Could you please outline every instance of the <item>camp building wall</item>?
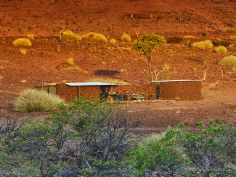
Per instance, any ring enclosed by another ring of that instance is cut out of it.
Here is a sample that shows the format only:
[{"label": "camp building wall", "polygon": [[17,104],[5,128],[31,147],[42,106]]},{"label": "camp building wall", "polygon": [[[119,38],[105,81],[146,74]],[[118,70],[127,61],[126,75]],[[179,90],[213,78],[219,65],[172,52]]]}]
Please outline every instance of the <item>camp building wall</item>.
[{"label": "camp building wall", "polygon": [[58,96],[67,101],[70,102],[76,99],[100,99],[100,86],[69,86],[65,84],[57,84],[56,87],[56,92]]},{"label": "camp building wall", "polygon": [[180,81],[176,82],[161,82],[159,83],[160,89],[160,99],[165,100],[174,100],[172,99],[181,100],[200,100],[201,98],[201,81]]}]

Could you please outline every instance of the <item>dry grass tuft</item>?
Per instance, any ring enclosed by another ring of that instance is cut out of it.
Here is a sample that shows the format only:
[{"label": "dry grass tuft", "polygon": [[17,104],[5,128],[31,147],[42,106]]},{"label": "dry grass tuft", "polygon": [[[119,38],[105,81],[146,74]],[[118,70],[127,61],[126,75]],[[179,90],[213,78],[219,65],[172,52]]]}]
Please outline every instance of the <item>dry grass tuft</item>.
[{"label": "dry grass tuft", "polygon": [[206,40],[204,41],[196,42],[192,43],[192,46],[196,48],[203,49],[210,49],[214,47],[211,40]]},{"label": "dry grass tuft", "polygon": [[16,99],[15,104],[14,104],[17,111],[26,112],[45,111],[54,111],[58,109],[58,105],[64,102],[63,101],[63,100],[58,97],[57,96],[46,93],[46,92],[33,89],[27,89],[20,93],[19,97]]},{"label": "dry grass tuft", "polygon": [[60,32],[60,40],[69,41],[80,41],[82,38],[80,35],[76,34],[73,32],[69,30],[65,30],[65,31]]},{"label": "dry grass tuft", "polygon": [[27,50],[26,48],[22,48],[20,49],[19,50],[21,55],[26,55],[28,51]]},{"label": "dry grass tuft", "polygon": [[114,45],[118,42],[117,41],[115,38],[111,38],[109,41],[109,44],[110,42],[113,46]]},{"label": "dry grass tuft", "polygon": [[98,34],[100,33],[96,34],[91,38],[98,42],[107,42],[107,38],[102,34]]},{"label": "dry grass tuft", "polygon": [[226,54],[228,50],[227,49],[226,47],[222,46],[218,46],[214,48],[214,51],[219,54]]},{"label": "dry grass tuft", "polygon": [[127,42],[131,42],[132,40],[130,35],[126,33],[123,33],[121,37],[121,41]]},{"label": "dry grass tuft", "polygon": [[31,47],[32,45],[31,41],[29,39],[25,38],[20,38],[16,39],[13,41],[13,45],[16,47]]},{"label": "dry grass tuft", "polygon": [[71,57],[69,58],[65,61],[65,62],[70,65],[74,65],[74,59],[75,58]]}]

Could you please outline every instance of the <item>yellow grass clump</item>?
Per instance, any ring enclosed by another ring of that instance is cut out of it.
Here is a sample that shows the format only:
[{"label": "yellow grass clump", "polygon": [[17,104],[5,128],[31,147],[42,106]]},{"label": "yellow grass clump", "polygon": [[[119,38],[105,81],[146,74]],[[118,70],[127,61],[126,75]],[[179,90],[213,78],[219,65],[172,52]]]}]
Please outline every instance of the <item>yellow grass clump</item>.
[{"label": "yellow grass clump", "polygon": [[29,39],[25,38],[20,38],[16,39],[13,41],[13,45],[16,47],[31,47],[32,45],[31,41]]},{"label": "yellow grass clump", "polygon": [[27,49],[25,48],[21,48],[20,50],[19,48],[20,54],[25,55],[27,54]]},{"label": "yellow grass clump", "polygon": [[66,41],[80,41],[82,38],[80,35],[76,34],[73,32],[69,30],[65,30],[65,31],[60,32],[60,39]]},{"label": "yellow grass clump", "polygon": [[98,42],[107,42],[107,38],[102,34],[98,34],[100,33],[96,34],[91,38]]},{"label": "yellow grass clump", "polygon": [[27,89],[20,93],[14,104],[17,111],[26,112],[46,111],[54,111],[58,109],[58,105],[64,102],[63,100],[56,96],[48,93],[44,91],[40,91],[35,89]]},{"label": "yellow grass clump", "polygon": [[109,41],[109,43],[113,44],[114,46],[117,42],[118,41],[114,38],[111,38]]},{"label": "yellow grass clump", "polygon": [[131,40],[131,36],[126,33],[123,33],[121,36],[121,41],[127,42],[131,42],[132,38]]},{"label": "yellow grass clump", "polygon": [[227,56],[222,59],[219,63],[221,66],[225,66],[231,68],[232,68],[236,67],[236,56],[232,55],[228,56]]},{"label": "yellow grass clump", "polygon": [[214,48],[214,51],[219,54],[224,54],[228,52],[226,51],[228,51],[226,47],[222,46],[218,46]]},{"label": "yellow grass clump", "polygon": [[192,46],[196,48],[203,49],[210,49],[214,47],[211,40],[206,40],[204,41],[196,42],[192,43]]},{"label": "yellow grass clump", "polygon": [[75,58],[71,57],[67,59],[66,62],[67,64],[74,65],[74,59]]}]

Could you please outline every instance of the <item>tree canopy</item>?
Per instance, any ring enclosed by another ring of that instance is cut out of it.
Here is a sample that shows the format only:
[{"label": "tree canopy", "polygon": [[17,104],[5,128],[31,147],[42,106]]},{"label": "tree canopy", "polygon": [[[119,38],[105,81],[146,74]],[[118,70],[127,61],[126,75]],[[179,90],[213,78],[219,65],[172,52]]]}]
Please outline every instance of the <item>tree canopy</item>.
[{"label": "tree canopy", "polygon": [[166,42],[164,37],[160,35],[152,34],[147,34],[140,37],[140,38],[135,41],[132,45],[132,49],[137,51],[142,52],[145,54],[150,54],[154,48],[157,48],[164,44]]}]

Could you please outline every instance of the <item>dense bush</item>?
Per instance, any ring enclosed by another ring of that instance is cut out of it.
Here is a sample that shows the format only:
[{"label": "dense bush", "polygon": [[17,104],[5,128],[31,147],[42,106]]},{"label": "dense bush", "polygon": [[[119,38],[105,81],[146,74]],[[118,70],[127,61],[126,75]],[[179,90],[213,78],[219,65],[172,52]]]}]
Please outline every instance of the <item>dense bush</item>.
[{"label": "dense bush", "polygon": [[129,121],[125,111],[117,105],[110,106],[99,102],[93,102],[79,101],[71,105],[60,104],[60,111],[54,113],[44,120],[25,120],[20,122],[15,119],[8,118],[0,126],[0,171],[7,176],[18,176],[29,177],[33,176],[56,177],[65,177],[92,176],[96,177],[101,176],[127,176],[128,172],[122,166],[120,162],[127,151],[131,143],[131,129],[136,126],[136,122]]},{"label": "dense bush", "polygon": [[236,156],[236,149],[235,145],[236,141],[236,128],[232,126],[219,123],[213,123],[208,126],[203,125],[195,132],[191,132],[187,131],[182,128],[172,129],[167,130],[166,133],[160,136],[145,140],[135,149],[131,151],[127,159],[133,166],[137,172],[137,175],[147,174],[164,177],[175,176],[183,177],[188,176],[208,177],[211,176],[236,176],[236,164],[235,160]]},{"label": "dense bush", "polygon": [[21,48],[27,47],[31,47],[32,45],[31,41],[29,39],[25,38],[17,38],[19,39],[15,39],[13,42],[13,45],[16,47],[23,47]]},{"label": "dense bush", "polygon": [[130,35],[126,33],[123,33],[121,36],[121,41],[127,42],[131,42],[131,40],[132,40]]},{"label": "dense bush", "polygon": [[228,51],[226,47],[222,46],[218,46],[214,48],[214,51],[219,54],[224,54],[228,52],[226,51]]},{"label": "dense bush", "polygon": [[203,41],[197,42],[192,43],[192,46],[196,48],[203,49],[209,49],[213,48],[213,45],[211,40],[207,40]]},{"label": "dense bush", "polygon": [[63,102],[63,100],[56,96],[51,94],[46,93],[46,92],[33,89],[27,89],[20,93],[20,94],[16,100],[15,103],[15,107],[17,111],[27,112],[40,111],[54,111],[58,109],[58,105]]}]

